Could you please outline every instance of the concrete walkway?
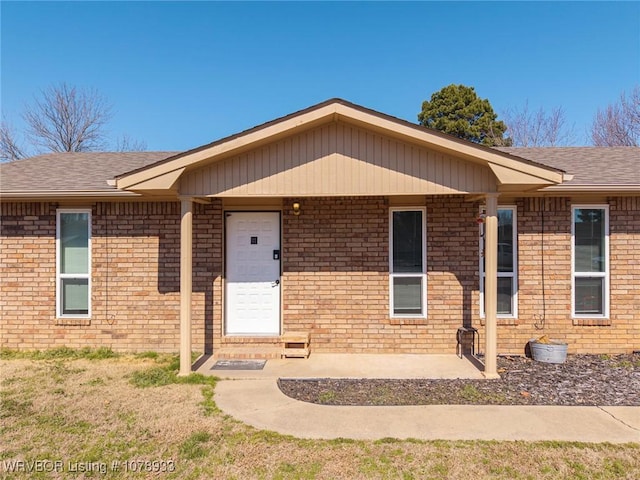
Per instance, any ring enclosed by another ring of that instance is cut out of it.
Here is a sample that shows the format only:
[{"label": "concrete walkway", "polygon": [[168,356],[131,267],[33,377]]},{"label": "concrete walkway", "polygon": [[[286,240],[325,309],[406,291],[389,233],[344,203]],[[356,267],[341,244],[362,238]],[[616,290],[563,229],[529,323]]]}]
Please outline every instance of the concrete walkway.
[{"label": "concrete walkway", "polygon": [[640,442],[640,407],[498,406],[437,405],[429,406],[394,406],[390,407],[324,406],[294,400],[284,395],[277,386],[276,378],[481,378],[480,370],[468,359],[452,356],[410,355],[323,355],[315,354],[307,360],[269,360],[262,371],[229,371],[211,370],[212,362],[203,364],[198,371],[228,379],[218,383],[215,395],[216,404],[226,413],[251,426],[303,438],[325,439],[342,438],[374,440],[387,437],[432,440],[518,440],[531,441],[546,440],[619,443]]}]

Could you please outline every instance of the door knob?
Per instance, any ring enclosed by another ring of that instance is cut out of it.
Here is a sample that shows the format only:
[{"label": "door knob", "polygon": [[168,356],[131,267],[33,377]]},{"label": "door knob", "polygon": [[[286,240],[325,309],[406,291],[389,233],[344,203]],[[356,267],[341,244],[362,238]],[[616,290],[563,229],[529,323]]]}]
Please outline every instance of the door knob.
[{"label": "door knob", "polygon": [[273,287],[278,286],[280,282],[279,278],[278,280],[275,280],[272,284]]}]

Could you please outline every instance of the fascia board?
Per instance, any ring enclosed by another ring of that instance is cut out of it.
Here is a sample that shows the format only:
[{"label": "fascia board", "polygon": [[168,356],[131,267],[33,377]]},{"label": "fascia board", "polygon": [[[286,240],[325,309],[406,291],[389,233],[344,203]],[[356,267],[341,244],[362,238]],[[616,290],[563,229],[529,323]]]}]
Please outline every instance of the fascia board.
[{"label": "fascia board", "polygon": [[124,188],[137,191],[154,190],[170,190],[174,188],[177,182],[184,171],[185,167],[176,169],[138,183],[132,184]]}]

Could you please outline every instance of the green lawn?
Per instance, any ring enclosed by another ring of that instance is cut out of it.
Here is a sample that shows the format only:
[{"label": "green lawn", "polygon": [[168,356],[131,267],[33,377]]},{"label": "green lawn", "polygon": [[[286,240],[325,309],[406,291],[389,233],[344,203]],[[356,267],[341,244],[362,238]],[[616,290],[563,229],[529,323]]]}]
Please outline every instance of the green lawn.
[{"label": "green lawn", "polygon": [[0,478],[118,478],[305,479],[367,478],[418,479],[640,479],[640,444],[625,445],[542,442],[427,441],[386,439],[374,442],[345,440],[322,441],[298,439],[248,427],[220,412],[215,405],[215,379],[198,375],[182,378],[175,376],[176,358],[154,354],[121,356],[107,350],[59,350],[50,352],[22,354],[4,351],[1,355],[0,426]]}]

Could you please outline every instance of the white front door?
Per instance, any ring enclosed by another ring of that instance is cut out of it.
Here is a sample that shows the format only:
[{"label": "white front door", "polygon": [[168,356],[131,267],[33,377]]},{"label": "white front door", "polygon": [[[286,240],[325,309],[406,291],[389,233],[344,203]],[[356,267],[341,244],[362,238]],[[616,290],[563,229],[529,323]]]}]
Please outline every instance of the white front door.
[{"label": "white front door", "polygon": [[225,306],[227,335],[280,335],[280,214],[276,212],[229,212],[225,214],[226,222],[226,289]]}]

